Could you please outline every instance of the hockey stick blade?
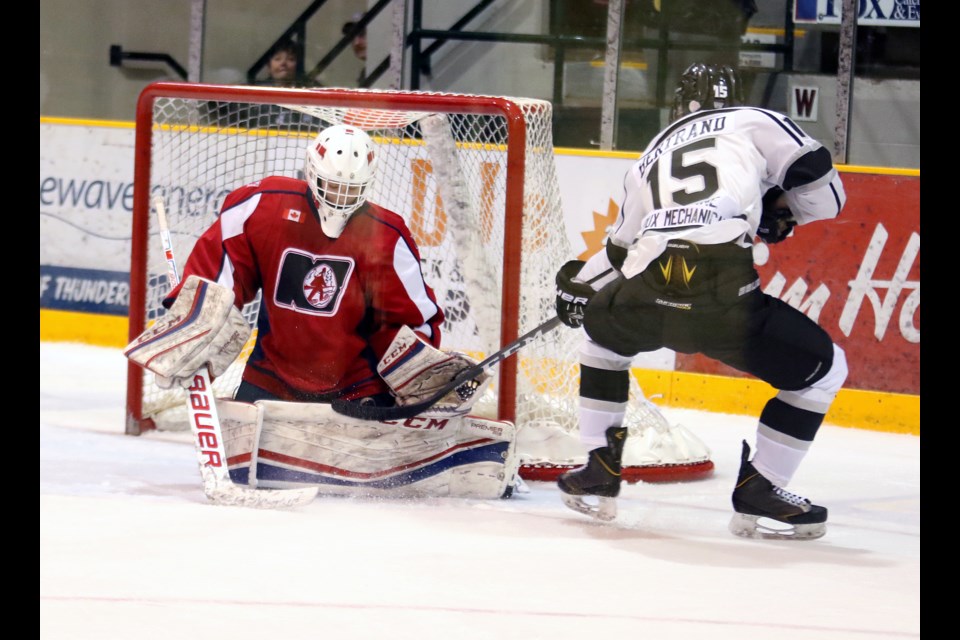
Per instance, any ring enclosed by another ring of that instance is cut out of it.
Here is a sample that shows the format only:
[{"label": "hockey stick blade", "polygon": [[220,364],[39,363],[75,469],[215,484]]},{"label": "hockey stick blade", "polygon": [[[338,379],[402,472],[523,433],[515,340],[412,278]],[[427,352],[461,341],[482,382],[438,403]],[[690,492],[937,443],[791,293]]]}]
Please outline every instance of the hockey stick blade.
[{"label": "hockey stick blade", "polygon": [[561,320],[555,316],[521,336],[516,340],[472,367],[465,369],[428,399],[414,404],[390,407],[380,407],[361,404],[352,400],[336,399],[331,404],[333,410],[343,415],[364,420],[381,421],[401,420],[414,417],[429,409],[450,392],[480,375],[486,370],[511,356],[536,338],[551,331],[561,324]]},{"label": "hockey stick blade", "polygon": [[220,506],[237,506],[253,508],[279,509],[299,507],[307,504],[313,501],[319,492],[319,487],[315,486],[293,489],[254,489],[235,484],[229,478],[223,479],[210,467],[201,467],[204,492],[209,501]]}]

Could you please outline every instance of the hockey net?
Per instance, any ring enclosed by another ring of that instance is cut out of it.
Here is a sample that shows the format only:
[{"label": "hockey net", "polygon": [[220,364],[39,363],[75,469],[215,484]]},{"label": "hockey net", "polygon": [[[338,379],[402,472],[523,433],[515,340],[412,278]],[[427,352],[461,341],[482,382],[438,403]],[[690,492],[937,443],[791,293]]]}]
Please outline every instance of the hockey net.
[{"label": "hockey net", "polygon": [[[175,256],[181,268],[200,234],[215,220],[224,198],[231,190],[269,175],[302,176],[306,145],[321,129],[334,124],[350,124],[367,130],[379,147],[378,174],[368,199],[403,216],[419,245],[425,277],[446,313],[442,347],[483,358],[555,314],[555,272],[574,253],[566,233],[552,146],[552,104],[542,100],[439,93],[338,89],[280,89],[162,82],[147,86],[138,101],[130,317],[130,340],[165,313],[160,303],[168,290],[167,265],[150,199],[160,196],[165,202]],[[500,364],[493,383],[473,411],[479,415],[517,423],[522,476],[530,480],[550,480],[566,469],[586,463],[585,451],[577,438],[578,352],[583,332],[559,327]],[[707,477],[714,469],[708,448],[686,428],[668,422],[631,377],[631,401],[626,423],[631,432],[624,458],[627,481],[678,481]],[[187,428],[183,393],[159,389],[150,374],[131,363],[128,373],[126,433]],[[232,398],[254,337],[238,360],[214,383],[217,396]],[[255,327],[257,300],[243,309],[248,322]]]}]

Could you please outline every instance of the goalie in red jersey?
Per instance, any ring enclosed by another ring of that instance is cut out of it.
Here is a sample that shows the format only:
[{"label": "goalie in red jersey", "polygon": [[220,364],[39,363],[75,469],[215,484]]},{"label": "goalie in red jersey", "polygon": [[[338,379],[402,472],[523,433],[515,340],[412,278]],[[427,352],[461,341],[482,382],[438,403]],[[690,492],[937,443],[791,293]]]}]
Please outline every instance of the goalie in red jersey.
[{"label": "goalie in red jersey", "polygon": [[[206,365],[214,376],[221,375],[237,357],[250,332],[239,310],[261,293],[256,341],[233,399],[241,402],[328,403],[337,398],[384,406],[412,404],[429,397],[476,361],[463,354],[439,350],[444,313],[422,275],[419,248],[401,216],[367,200],[377,173],[377,148],[369,135],[357,127],[338,125],[324,129],[307,147],[303,180],[275,175],[238,188],[226,196],[218,219],[198,240],[184,268],[183,282],[164,300],[168,315],[127,349],[127,356],[156,374],[159,386],[187,385],[196,371]],[[436,402],[429,416],[436,419],[457,418],[469,412],[489,374],[485,373]],[[348,420],[327,409],[311,409],[322,432],[324,422],[341,426]],[[306,465],[337,466],[315,452],[306,457]],[[361,473],[382,474],[388,471],[379,462]],[[501,469],[507,456],[498,457]],[[512,447],[512,435],[503,445]]]}]

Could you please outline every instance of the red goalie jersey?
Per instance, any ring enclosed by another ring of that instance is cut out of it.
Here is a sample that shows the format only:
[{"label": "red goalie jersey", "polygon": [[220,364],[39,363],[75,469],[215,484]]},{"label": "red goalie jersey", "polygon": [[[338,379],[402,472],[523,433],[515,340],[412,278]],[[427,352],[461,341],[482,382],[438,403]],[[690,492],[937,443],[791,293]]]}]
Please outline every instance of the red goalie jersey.
[{"label": "red goalie jersey", "polygon": [[[199,239],[185,266],[183,280],[194,274],[234,289],[238,307],[253,300],[260,289],[263,293],[258,320],[256,344],[243,373],[243,380],[287,401],[328,401],[334,397],[359,398],[389,391],[376,372],[376,365],[402,325],[408,325],[437,348],[444,315],[422,274],[419,251],[401,216],[367,201],[349,220],[339,237],[331,240],[322,230],[316,206],[306,181],[272,176],[235,190],[226,197],[219,219]],[[179,292],[178,286],[164,302],[169,307]]]}]

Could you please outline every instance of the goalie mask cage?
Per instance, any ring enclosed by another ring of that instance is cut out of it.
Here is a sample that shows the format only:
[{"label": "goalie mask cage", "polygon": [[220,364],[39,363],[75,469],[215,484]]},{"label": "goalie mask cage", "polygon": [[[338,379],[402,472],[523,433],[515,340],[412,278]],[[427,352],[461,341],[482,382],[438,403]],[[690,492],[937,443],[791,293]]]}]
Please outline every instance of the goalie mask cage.
[{"label": "goalie mask cage", "polygon": [[[347,89],[292,89],[158,82],[143,90],[137,105],[129,331],[131,341],[165,312],[160,302],[169,290],[166,261],[151,200],[159,195],[165,202],[174,254],[181,269],[201,233],[215,220],[225,196],[235,188],[273,174],[302,178],[306,145],[327,125],[348,124],[367,130],[378,147],[378,170],[367,199],[403,216],[420,247],[424,277],[446,313],[441,347],[483,358],[555,314],[555,272],[573,256],[562,212],[552,144],[552,105],[544,100],[441,93]],[[561,326],[501,363],[485,395],[474,408],[475,414],[517,423],[522,477],[535,480],[553,479],[561,470],[586,463],[586,456],[577,438],[578,352],[583,334]],[[707,448],[683,427],[671,427],[631,377],[631,404],[626,423],[631,432],[624,461],[627,480],[685,480],[709,476],[713,467]],[[152,375],[131,362],[128,369],[126,433],[135,435],[151,429],[186,429],[185,398],[181,390],[161,390]],[[218,397],[233,397],[256,331],[239,358],[214,384]],[[258,299],[242,310],[251,326],[256,327]]]}]

